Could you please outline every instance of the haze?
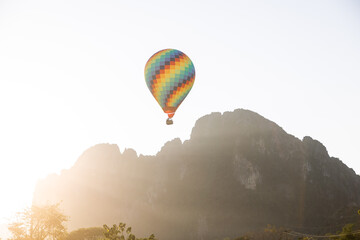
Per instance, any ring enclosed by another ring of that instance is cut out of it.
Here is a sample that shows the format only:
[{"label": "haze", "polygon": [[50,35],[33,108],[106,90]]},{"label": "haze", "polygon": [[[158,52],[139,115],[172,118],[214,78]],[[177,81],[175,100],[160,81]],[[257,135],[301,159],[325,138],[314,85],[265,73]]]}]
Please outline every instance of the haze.
[{"label": "haze", "polygon": [[[188,139],[196,119],[211,112],[232,110],[236,108],[250,109],[274,121],[299,138],[309,134],[326,145],[330,155],[339,158],[360,174],[360,165],[358,157],[360,126],[360,93],[360,5],[358,1],[228,1],[79,1],[0,1],[0,186],[1,192],[0,221],[6,222],[17,211],[30,204],[36,181],[50,174],[71,167],[85,149],[99,143],[117,143],[121,149],[131,147],[141,154],[155,154],[167,140],[179,137],[183,140]],[[194,87],[175,115],[173,126],[165,126],[166,117],[149,92],[144,81],[143,71],[145,63],[152,54],[164,48],[173,48],[181,50],[191,58],[196,68],[196,77]]]}]

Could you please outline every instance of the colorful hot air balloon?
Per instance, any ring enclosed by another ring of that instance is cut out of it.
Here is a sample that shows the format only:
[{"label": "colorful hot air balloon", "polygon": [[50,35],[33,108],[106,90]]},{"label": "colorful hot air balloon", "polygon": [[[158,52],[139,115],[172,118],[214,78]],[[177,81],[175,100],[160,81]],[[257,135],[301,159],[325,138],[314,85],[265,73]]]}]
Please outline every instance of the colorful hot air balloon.
[{"label": "colorful hot air balloon", "polygon": [[195,69],[193,64],[189,57],[179,50],[171,49],[164,49],[154,54],[147,62],[145,68],[145,81],[150,91],[165,113],[168,114],[167,125],[172,124],[172,117],[174,116],[175,112],[190,91],[194,83],[195,77]]}]

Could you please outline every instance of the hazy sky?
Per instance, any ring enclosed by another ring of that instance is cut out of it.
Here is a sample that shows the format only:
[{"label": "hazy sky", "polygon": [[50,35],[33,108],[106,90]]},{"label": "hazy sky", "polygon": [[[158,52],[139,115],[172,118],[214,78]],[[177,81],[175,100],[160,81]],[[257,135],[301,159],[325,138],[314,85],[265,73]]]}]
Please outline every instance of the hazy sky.
[{"label": "hazy sky", "polygon": [[[155,154],[166,141],[179,137],[183,140],[188,139],[195,121],[203,115],[218,111],[222,112],[242,108],[252,110],[277,123],[289,133],[301,139],[307,134],[323,143],[331,155],[339,158],[360,174],[360,161],[358,151],[360,147],[360,1],[352,1],[186,1],[110,1],[71,0],[67,1],[42,1],[0,0],[0,188],[1,194],[0,221],[6,222],[12,213],[31,203],[32,194],[37,180],[62,169],[71,167],[84,150],[97,143],[116,143],[122,150],[130,147],[143,154]],[[177,112],[172,126],[165,125],[166,117],[146,87],[143,70],[146,62],[153,53],[164,48],[173,48],[183,51],[192,59],[196,69],[196,77],[194,87]]]}]

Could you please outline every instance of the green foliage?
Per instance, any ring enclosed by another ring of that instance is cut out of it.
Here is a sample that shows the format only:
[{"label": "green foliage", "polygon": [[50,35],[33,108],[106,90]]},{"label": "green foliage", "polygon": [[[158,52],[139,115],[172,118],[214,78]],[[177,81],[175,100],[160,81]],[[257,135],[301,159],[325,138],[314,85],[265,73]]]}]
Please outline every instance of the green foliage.
[{"label": "green foliage", "polygon": [[360,240],[360,238],[359,231],[356,235],[353,230],[354,224],[346,224],[342,229],[342,231],[337,234],[339,236],[335,237],[333,237],[330,239],[337,240]]},{"label": "green foliage", "polygon": [[38,206],[33,206],[30,208],[26,209],[22,212],[17,213],[17,218],[18,220],[10,224],[8,228],[12,235],[11,240],[56,240],[60,240],[64,239],[66,233],[66,229],[64,224],[68,219],[59,209],[59,204],[40,207]]},{"label": "green foliage", "polygon": [[88,228],[81,228],[73,231],[66,236],[65,240],[95,240],[102,239],[103,237],[103,228],[99,227],[92,227]]},{"label": "green foliage", "polygon": [[296,240],[309,240],[320,239],[343,240],[360,240],[360,229],[353,229],[355,224],[347,224],[342,228],[343,229],[335,234],[329,233],[325,235],[317,235],[295,232],[290,230],[286,230],[282,228],[277,228],[274,226],[269,225],[262,231],[248,234],[234,239],[235,240]]},{"label": "green foliage", "polygon": [[136,238],[134,234],[131,233],[132,229],[131,227],[126,228],[126,224],[125,223],[121,223],[118,225],[114,224],[111,228],[106,225],[103,225],[104,231],[104,235],[106,240],[156,240],[156,239],[153,233],[147,238]]}]

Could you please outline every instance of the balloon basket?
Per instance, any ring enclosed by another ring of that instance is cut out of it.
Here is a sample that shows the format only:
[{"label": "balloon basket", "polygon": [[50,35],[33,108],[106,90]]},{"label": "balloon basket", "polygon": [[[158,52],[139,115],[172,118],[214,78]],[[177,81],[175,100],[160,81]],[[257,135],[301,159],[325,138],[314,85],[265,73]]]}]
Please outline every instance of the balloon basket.
[{"label": "balloon basket", "polygon": [[173,124],[173,120],[170,118],[169,117],[166,121],[167,126],[168,125],[172,125]]}]

